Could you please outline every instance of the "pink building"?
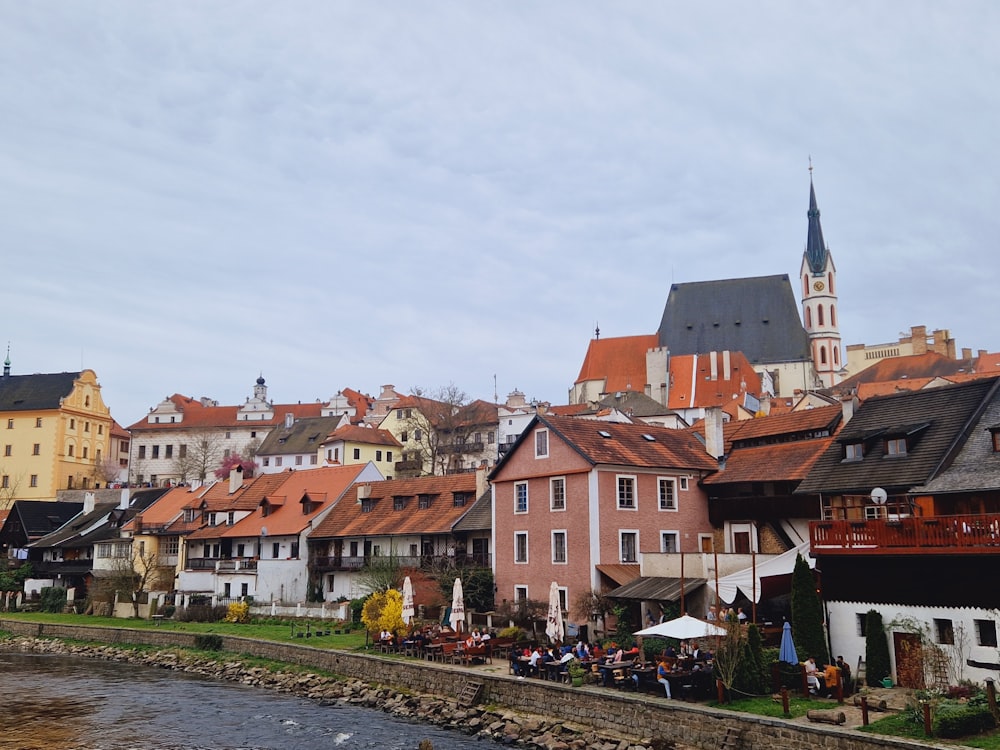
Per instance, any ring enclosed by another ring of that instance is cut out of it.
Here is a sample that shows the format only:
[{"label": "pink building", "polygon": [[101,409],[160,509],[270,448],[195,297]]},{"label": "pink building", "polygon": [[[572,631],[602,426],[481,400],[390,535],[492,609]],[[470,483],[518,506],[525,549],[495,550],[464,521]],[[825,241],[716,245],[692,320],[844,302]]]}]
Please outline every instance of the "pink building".
[{"label": "pink building", "polygon": [[497,603],[527,599],[546,601],[551,581],[557,582],[568,622],[578,622],[581,618],[574,605],[582,593],[613,589],[622,577],[637,577],[643,553],[710,551],[712,533],[706,497],[698,482],[718,465],[694,433],[646,425],[624,424],[578,418],[538,415],[493,471],[495,576]]}]

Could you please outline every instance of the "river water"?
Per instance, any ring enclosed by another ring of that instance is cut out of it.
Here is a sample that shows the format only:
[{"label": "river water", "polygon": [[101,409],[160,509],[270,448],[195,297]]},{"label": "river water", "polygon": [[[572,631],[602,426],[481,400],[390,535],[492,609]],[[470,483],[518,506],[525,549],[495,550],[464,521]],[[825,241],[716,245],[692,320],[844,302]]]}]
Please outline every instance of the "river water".
[{"label": "river water", "polygon": [[459,733],[398,719],[373,709],[350,706],[322,706],[312,701],[253,687],[183,673],[129,664],[68,656],[0,653],[0,750],[250,750],[354,750],[358,748],[384,748],[388,750],[416,750],[421,740],[430,739],[435,750],[500,747],[497,743],[475,739]]}]

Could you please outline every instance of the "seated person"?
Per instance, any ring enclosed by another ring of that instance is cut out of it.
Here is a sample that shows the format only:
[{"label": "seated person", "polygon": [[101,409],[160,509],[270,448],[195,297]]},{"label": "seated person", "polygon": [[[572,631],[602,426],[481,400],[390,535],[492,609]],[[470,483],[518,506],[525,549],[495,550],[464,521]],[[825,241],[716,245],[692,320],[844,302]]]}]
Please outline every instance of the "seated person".
[{"label": "seated person", "polygon": [[528,665],[528,676],[538,675],[543,654],[540,646],[538,646],[530,654]]},{"label": "seated person", "polygon": [[825,685],[826,692],[829,694],[835,693],[840,677],[840,671],[838,667],[834,662],[826,666],[822,674]]},{"label": "seated person", "polygon": [[383,630],[380,634],[380,642],[390,644],[393,640],[393,635],[391,631],[387,630]]},{"label": "seated person", "polygon": [[671,645],[667,645],[662,654],[663,657],[670,658],[677,658],[677,652],[675,648]]},{"label": "seated person", "polygon": [[809,657],[803,664],[808,688],[810,692],[815,694],[819,692],[821,685],[819,677],[819,671],[814,657]]},{"label": "seated person", "polygon": [[848,664],[844,661],[842,656],[838,655],[835,662],[841,673],[842,683],[844,687],[844,692],[849,694],[851,691],[851,670]]},{"label": "seated person", "polygon": [[670,672],[670,668],[665,661],[660,661],[657,667],[657,681],[664,686],[667,699],[672,699],[670,684],[669,683],[668,676]]}]

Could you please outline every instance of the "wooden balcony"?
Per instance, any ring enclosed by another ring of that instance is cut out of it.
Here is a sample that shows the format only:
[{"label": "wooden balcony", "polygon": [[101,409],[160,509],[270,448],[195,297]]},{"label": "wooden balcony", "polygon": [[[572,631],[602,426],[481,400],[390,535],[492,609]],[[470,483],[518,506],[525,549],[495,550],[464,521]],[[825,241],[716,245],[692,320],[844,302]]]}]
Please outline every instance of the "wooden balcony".
[{"label": "wooden balcony", "polygon": [[[409,556],[396,556],[392,559],[402,568],[438,569],[442,568],[447,569],[465,567],[483,567],[487,568],[491,566],[491,555],[487,553],[474,553],[470,554]],[[369,560],[377,560],[381,558],[372,558],[344,556],[313,556],[310,561],[310,567],[316,572],[343,571],[356,571],[362,569]]]},{"label": "wooden balcony", "polygon": [[815,521],[810,523],[810,544],[812,553],[826,555],[969,555],[1000,554],[1000,513],[974,515],[921,517],[904,517],[896,519]]}]

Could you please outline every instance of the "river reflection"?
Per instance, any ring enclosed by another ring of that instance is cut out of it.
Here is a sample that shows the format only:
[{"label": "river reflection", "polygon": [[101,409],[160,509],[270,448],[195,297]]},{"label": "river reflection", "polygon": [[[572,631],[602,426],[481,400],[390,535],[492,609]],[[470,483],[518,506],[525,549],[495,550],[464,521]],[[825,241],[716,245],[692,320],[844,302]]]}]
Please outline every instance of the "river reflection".
[{"label": "river reflection", "polygon": [[409,723],[372,709],[349,706],[322,706],[308,700],[232,683],[149,667],[67,656],[0,653],[0,749],[5,750],[233,750],[298,750],[378,748],[415,750],[422,738],[431,739],[435,750],[454,750],[474,746],[487,748],[499,745],[421,724]]}]

